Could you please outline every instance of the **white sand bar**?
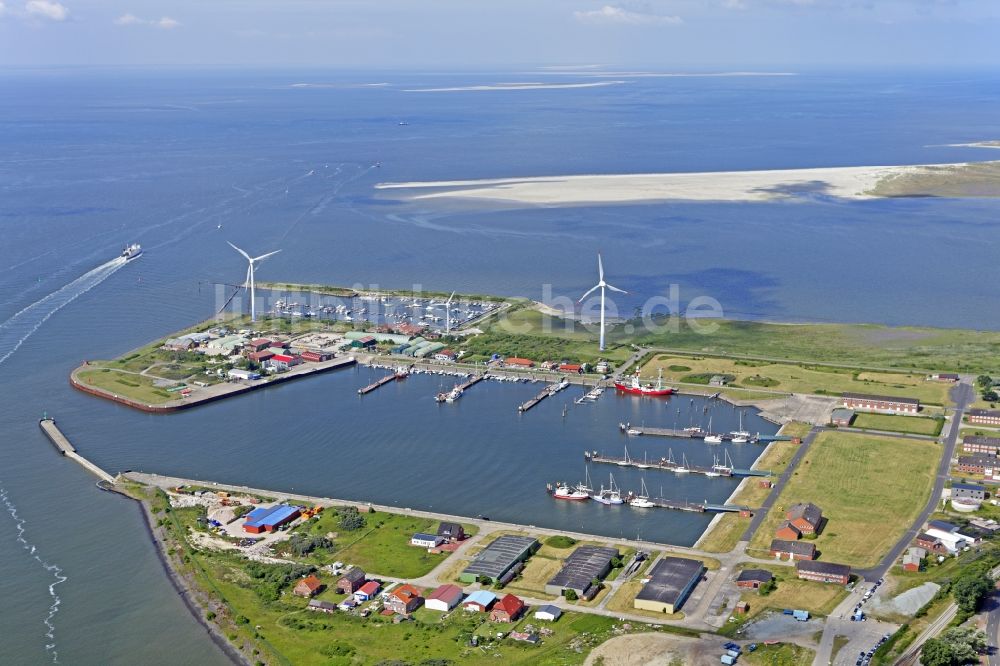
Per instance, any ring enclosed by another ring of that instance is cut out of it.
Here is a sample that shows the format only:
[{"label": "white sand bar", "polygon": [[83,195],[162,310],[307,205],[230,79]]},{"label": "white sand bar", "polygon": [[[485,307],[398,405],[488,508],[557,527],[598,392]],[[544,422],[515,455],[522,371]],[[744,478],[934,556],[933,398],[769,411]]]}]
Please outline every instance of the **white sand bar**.
[{"label": "white sand bar", "polygon": [[399,198],[409,200],[436,199],[481,199],[512,203],[555,206],[676,200],[699,201],[761,201],[817,195],[851,199],[875,198],[870,192],[882,179],[906,175],[914,175],[967,166],[963,164],[941,164],[937,165],[844,167],[783,170],[683,173],[560,176],[423,182],[382,183],[375,186],[382,190],[399,190]]}]

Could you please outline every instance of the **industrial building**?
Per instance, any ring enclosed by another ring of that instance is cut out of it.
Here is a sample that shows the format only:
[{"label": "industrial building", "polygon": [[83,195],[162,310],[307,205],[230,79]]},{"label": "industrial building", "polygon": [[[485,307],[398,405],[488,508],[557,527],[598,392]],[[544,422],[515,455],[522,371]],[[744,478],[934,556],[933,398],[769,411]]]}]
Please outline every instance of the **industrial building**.
[{"label": "industrial building", "polygon": [[800,561],[796,563],[797,574],[799,579],[828,583],[833,583],[845,585],[850,581],[851,566],[826,562],[810,561]]},{"label": "industrial building", "polygon": [[444,584],[434,590],[425,600],[425,607],[431,610],[446,612],[451,610],[461,602],[464,596],[462,588],[452,584]]},{"label": "industrial building", "polygon": [[479,577],[485,577],[493,581],[499,580],[519,563],[528,559],[539,547],[539,542],[531,537],[505,535],[498,538],[492,542],[478,554],[460,576],[460,580],[464,582],[476,582]]},{"label": "industrial building", "polygon": [[910,414],[917,414],[920,409],[919,399],[911,398],[871,395],[849,392],[841,394],[845,408],[873,411]]},{"label": "industrial building", "polygon": [[562,614],[562,610],[556,606],[549,604],[538,607],[534,614],[535,619],[553,622],[559,619]]},{"label": "industrial building", "polygon": [[595,579],[602,579],[611,571],[611,561],[620,555],[618,550],[610,547],[592,546],[580,546],[566,559],[561,569],[545,586],[546,593],[553,595],[563,595],[566,590],[573,590],[580,598],[591,599],[597,592],[599,587],[592,584]]},{"label": "industrial building", "polygon": [[256,534],[264,532],[272,532],[283,525],[291,522],[300,516],[301,507],[285,505],[277,505],[270,507],[258,507],[246,515],[246,520],[243,526],[245,532]]},{"label": "industrial building", "polygon": [[982,502],[986,497],[986,489],[984,486],[964,483],[953,483],[951,490],[951,499],[968,499]]},{"label": "industrial building", "polygon": [[680,610],[684,603],[704,574],[705,568],[701,561],[675,557],[663,557],[653,566],[648,575],[648,580],[634,599],[634,608],[671,614]]}]

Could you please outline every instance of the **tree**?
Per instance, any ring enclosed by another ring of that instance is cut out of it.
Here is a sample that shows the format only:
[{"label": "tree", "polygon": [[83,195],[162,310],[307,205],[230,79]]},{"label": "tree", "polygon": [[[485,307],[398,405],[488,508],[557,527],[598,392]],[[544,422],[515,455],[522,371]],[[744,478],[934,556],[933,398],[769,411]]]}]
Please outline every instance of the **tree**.
[{"label": "tree", "polygon": [[776,589],[777,586],[775,581],[772,577],[771,579],[761,584],[758,589],[760,596],[767,596]]},{"label": "tree", "polygon": [[976,382],[977,386],[983,389],[989,388],[993,382],[991,376],[985,374],[977,376]]},{"label": "tree", "polygon": [[953,597],[961,610],[970,613],[975,612],[981,599],[990,593],[993,586],[991,580],[983,574],[965,575],[954,582],[951,589]]},{"label": "tree", "polygon": [[365,518],[361,516],[356,507],[344,507],[340,512],[340,528],[349,531],[361,529],[365,526]]},{"label": "tree", "polygon": [[564,597],[569,601],[574,601],[578,599],[578,596],[575,590],[569,589],[564,590]]},{"label": "tree", "polygon": [[921,649],[920,662],[923,666],[953,666],[953,655],[951,647],[946,643],[940,639],[933,638],[926,641]]},{"label": "tree", "polygon": [[982,395],[983,400],[989,402],[995,402],[1000,400],[1000,396],[997,392],[992,390],[987,390]]},{"label": "tree", "polygon": [[940,640],[950,647],[952,654],[952,663],[961,664],[977,661],[979,653],[986,648],[987,640],[986,635],[972,627],[956,627],[947,630],[941,635]]}]

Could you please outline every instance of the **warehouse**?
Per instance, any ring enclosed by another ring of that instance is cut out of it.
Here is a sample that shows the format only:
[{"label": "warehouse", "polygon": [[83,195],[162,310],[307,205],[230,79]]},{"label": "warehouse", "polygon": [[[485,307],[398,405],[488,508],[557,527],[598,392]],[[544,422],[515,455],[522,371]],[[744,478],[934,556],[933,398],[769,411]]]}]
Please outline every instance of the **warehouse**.
[{"label": "warehouse", "polygon": [[452,584],[444,584],[435,589],[425,600],[425,607],[431,610],[445,612],[449,611],[460,603],[464,596],[462,588]]},{"label": "warehouse", "polygon": [[485,577],[493,581],[499,580],[517,564],[526,560],[540,547],[538,541],[531,537],[503,535],[492,542],[478,554],[460,576],[460,580],[464,582],[475,582],[481,577]]},{"label": "warehouse", "polygon": [[634,608],[671,614],[678,612],[694,588],[701,579],[705,569],[701,561],[674,557],[663,557],[653,566],[648,575],[648,580],[634,599]]},{"label": "warehouse", "polygon": [[917,414],[920,409],[920,404],[918,399],[911,398],[871,395],[847,392],[842,394],[843,403],[845,408],[896,413],[904,413]]},{"label": "warehouse", "polygon": [[291,522],[300,516],[301,507],[278,504],[272,507],[259,507],[248,513],[243,527],[245,532],[256,534],[264,532],[272,532],[279,527]]},{"label": "warehouse", "polygon": [[798,561],[796,565],[797,574],[799,579],[828,583],[833,583],[845,585],[850,581],[851,566],[826,562],[808,561]]},{"label": "warehouse", "polygon": [[611,571],[611,561],[621,555],[616,548],[595,546],[580,546],[566,559],[562,568],[553,578],[546,583],[545,592],[552,595],[563,595],[566,590],[572,590],[580,597],[590,600],[599,590],[599,586],[594,586],[593,581],[602,579]]},{"label": "warehouse", "polygon": [[967,420],[969,424],[1000,425],[1000,411],[979,409],[972,409],[967,412]]}]

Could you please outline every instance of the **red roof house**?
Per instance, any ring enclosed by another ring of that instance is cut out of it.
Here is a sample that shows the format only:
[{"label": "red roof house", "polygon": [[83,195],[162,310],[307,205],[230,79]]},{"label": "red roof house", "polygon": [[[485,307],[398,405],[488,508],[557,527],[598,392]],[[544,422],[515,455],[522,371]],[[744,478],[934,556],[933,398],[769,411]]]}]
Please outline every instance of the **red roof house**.
[{"label": "red roof house", "polygon": [[293,590],[294,595],[305,597],[311,597],[318,593],[324,586],[322,582],[314,575],[310,575],[298,581],[298,582]]},{"label": "red roof house", "polygon": [[512,622],[516,620],[524,610],[525,606],[524,602],[514,595],[510,594],[505,594],[493,607],[490,614],[490,620],[493,622]]},{"label": "red roof house", "polygon": [[583,367],[578,364],[563,363],[558,366],[559,371],[563,372],[579,374],[583,372]]},{"label": "red roof house", "polygon": [[385,603],[386,609],[391,610],[395,613],[406,615],[411,613],[422,605],[423,599],[421,596],[421,590],[409,584],[405,584],[393,589]]},{"label": "red roof house", "polygon": [[533,360],[516,357],[510,357],[505,359],[504,364],[509,367],[532,368],[535,364]]}]

